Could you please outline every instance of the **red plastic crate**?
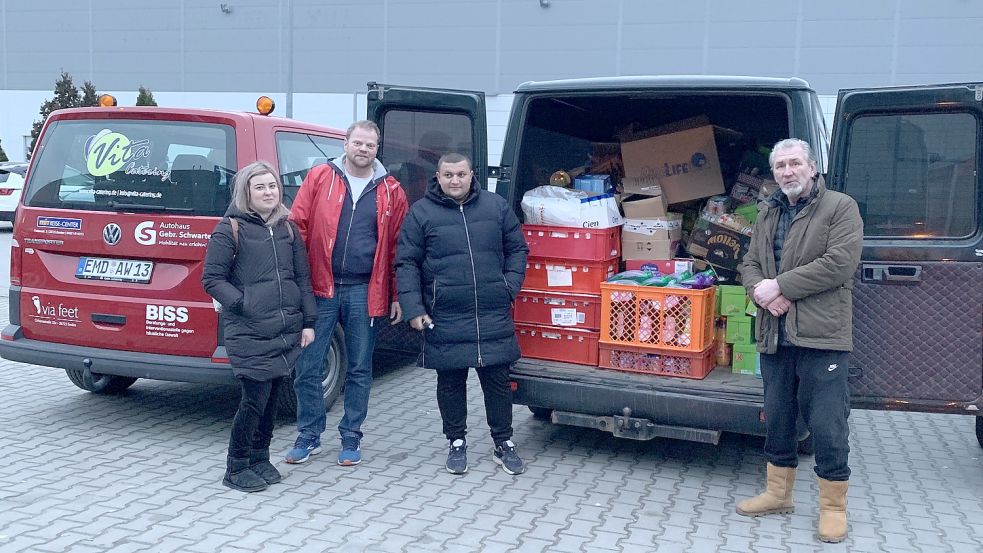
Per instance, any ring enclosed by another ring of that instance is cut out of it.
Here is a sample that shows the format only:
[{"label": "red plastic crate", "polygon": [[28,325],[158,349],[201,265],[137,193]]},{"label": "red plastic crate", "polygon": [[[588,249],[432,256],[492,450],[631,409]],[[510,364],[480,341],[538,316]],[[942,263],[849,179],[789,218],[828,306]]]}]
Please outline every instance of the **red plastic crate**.
[{"label": "red plastic crate", "polygon": [[601,343],[690,352],[702,352],[713,342],[715,293],[715,287],[699,290],[663,287],[626,285],[603,283],[601,287]]},{"label": "red plastic crate", "polygon": [[517,323],[515,326],[521,352],[524,357],[557,361],[596,366],[598,361],[598,332],[570,328],[523,324]]},{"label": "red plastic crate", "polygon": [[523,224],[522,229],[531,256],[583,261],[598,261],[621,257],[621,227],[615,227],[600,229],[583,229],[579,228]]},{"label": "red plastic crate", "polygon": [[583,261],[574,261],[563,259],[543,258],[530,256],[527,261],[526,272],[523,288],[530,289],[572,293],[599,294],[601,283],[617,272],[619,260],[615,258],[607,260],[593,262]]},{"label": "red plastic crate", "polygon": [[715,368],[714,343],[703,352],[690,352],[617,345],[599,344],[599,367],[614,370],[693,379],[703,379]]},{"label": "red plastic crate", "polygon": [[516,322],[592,330],[598,330],[600,323],[600,296],[587,294],[570,294],[545,291],[522,289],[515,300],[514,318]]}]

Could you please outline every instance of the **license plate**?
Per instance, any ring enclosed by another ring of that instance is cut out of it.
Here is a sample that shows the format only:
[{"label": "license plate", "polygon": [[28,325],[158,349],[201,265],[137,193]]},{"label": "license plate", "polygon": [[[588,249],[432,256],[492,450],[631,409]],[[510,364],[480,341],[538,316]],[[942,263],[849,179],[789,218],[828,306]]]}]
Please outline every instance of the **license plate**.
[{"label": "license plate", "polygon": [[135,283],[149,283],[154,265],[152,261],[144,261],[86,257],[81,257],[78,262],[75,278]]}]

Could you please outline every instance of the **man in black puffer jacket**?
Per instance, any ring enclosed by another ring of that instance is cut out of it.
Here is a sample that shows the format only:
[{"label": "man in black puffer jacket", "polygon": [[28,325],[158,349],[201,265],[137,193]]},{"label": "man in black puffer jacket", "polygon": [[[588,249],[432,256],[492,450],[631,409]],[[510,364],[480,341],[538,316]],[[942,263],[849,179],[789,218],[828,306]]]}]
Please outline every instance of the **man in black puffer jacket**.
[{"label": "man in black puffer jacket", "polygon": [[396,257],[397,289],[402,311],[413,328],[424,332],[423,349],[419,361],[420,366],[437,370],[437,398],[445,435],[450,442],[446,469],[455,475],[467,472],[466,445],[466,382],[469,368],[475,368],[481,383],[488,422],[495,445],[494,459],[509,474],[519,474],[525,470],[512,441],[512,404],[508,378],[509,366],[521,356],[510,309],[524,278],[528,250],[516,215],[505,199],[496,194],[481,190],[477,185],[470,161],[463,155],[452,153],[439,158],[436,178],[430,185],[424,198],[414,203],[402,226]]}]

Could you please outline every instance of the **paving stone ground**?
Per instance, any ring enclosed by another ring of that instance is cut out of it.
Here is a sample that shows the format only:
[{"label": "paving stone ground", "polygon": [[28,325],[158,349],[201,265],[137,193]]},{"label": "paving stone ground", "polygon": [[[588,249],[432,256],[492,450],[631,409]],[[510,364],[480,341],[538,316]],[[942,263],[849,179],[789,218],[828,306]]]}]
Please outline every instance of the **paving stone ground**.
[{"label": "paving stone ground", "polygon": [[330,411],[324,452],[303,466],[281,462],[296,433],[286,420],[277,427],[272,449],[285,481],[255,495],[235,492],[221,486],[228,435],[238,396],[236,388],[140,380],[122,396],[99,396],[78,390],[60,370],[1,361],[0,370],[0,552],[292,552],[296,551],[381,552],[648,552],[850,551],[867,552],[983,552],[983,451],[977,442],[971,417],[854,410],[851,417],[850,538],[842,545],[824,545],[814,540],[817,490],[810,457],[802,460],[794,494],[798,510],[794,514],[751,519],[734,514],[735,501],[755,493],[763,483],[762,439],[725,435],[718,447],[671,440],[632,443],[593,430],[556,426],[536,419],[523,407],[515,407],[515,440],[529,468],[523,476],[506,476],[493,461],[476,378],[470,380],[469,473],[459,477],[443,469],[446,450],[434,395],[435,373],[410,366],[405,358],[379,357],[363,446],[364,463],[354,469],[336,466],[338,405]]}]

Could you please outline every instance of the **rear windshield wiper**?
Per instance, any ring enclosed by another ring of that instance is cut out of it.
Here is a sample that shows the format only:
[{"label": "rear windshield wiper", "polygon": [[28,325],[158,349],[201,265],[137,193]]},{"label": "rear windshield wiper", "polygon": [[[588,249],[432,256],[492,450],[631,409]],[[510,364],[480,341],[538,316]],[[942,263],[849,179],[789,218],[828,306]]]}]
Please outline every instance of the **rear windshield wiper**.
[{"label": "rear windshield wiper", "polygon": [[182,207],[172,207],[161,205],[125,203],[110,201],[107,202],[107,206],[112,209],[124,211],[162,212],[178,212],[189,213],[194,211],[194,208]]}]

